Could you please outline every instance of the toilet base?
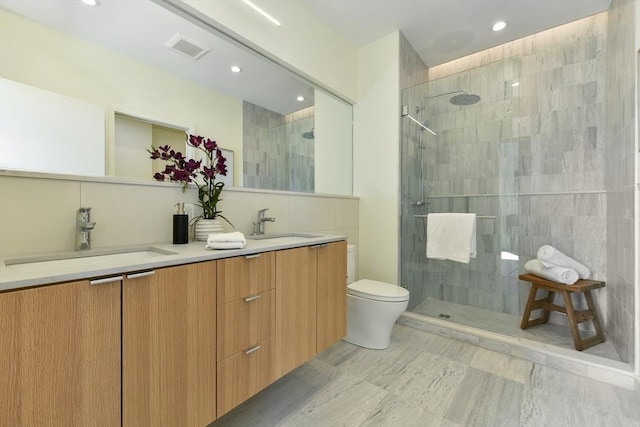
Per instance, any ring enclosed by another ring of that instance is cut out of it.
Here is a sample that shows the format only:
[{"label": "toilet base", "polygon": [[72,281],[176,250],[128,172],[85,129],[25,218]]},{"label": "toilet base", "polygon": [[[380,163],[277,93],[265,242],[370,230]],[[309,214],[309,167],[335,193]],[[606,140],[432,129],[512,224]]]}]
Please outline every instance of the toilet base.
[{"label": "toilet base", "polygon": [[365,348],[377,350],[382,350],[390,347],[392,329],[396,321],[399,317],[406,309],[408,305],[408,301],[392,302],[383,302],[362,298],[347,294],[347,334],[343,339],[343,341]]}]

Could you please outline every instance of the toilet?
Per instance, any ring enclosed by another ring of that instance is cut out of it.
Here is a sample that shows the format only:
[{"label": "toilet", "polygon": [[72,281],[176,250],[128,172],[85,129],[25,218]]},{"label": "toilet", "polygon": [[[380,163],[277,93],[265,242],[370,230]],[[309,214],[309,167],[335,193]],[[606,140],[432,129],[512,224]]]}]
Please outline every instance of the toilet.
[{"label": "toilet", "polygon": [[347,335],[343,340],[361,347],[372,349],[384,349],[389,347],[392,329],[397,319],[407,309],[409,298],[409,291],[405,288],[384,282],[366,279],[362,279],[354,282],[356,265],[356,247],[348,244],[347,253]]}]

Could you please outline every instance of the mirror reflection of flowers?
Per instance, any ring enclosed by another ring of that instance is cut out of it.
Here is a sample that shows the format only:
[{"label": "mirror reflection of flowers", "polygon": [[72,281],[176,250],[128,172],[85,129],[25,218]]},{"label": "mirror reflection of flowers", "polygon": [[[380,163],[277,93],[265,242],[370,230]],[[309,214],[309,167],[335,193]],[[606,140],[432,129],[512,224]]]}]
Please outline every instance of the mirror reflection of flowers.
[{"label": "mirror reflection of flowers", "polygon": [[203,209],[203,214],[196,219],[211,219],[222,218],[233,226],[221,213],[217,208],[217,203],[221,200],[220,195],[224,186],[224,182],[216,182],[216,177],[220,175],[227,176],[226,160],[216,142],[205,137],[187,134],[186,144],[199,150],[204,153],[204,159],[197,160],[185,158],[182,153],[174,150],[168,144],[157,148],[152,145],[151,149],[147,151],[151,154],[150,158],[154,160],[159,159],[168,163],[163,171],[154,174],[154,179],[161,181],[183,182],[182,192],[186,191],[189,183],[194,183],[198,189],[199,206]]}]

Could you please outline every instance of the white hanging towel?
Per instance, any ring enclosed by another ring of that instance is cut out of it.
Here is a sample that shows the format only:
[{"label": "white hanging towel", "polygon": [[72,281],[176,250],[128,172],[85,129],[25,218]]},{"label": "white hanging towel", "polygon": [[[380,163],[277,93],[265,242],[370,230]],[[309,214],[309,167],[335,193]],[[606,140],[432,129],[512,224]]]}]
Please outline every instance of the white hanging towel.
[{"label": "white hanging towel", "polygon": [[537,252],[537,257],[543,265],[548,268],[556,266],[569,268],[576,271],[579,275],[580,279],[588,279],[591,274],[590,269],[574,259],[566,255],[557,249],[549,245],[542,245]]},{"label": "white hanging towel", "polygon": [[427,233],[426,254],[427,258],[444,259],[464,263],[469,263],[470,258],[476,258],[476,214],[462,213],[433,213],[427,215]]}]

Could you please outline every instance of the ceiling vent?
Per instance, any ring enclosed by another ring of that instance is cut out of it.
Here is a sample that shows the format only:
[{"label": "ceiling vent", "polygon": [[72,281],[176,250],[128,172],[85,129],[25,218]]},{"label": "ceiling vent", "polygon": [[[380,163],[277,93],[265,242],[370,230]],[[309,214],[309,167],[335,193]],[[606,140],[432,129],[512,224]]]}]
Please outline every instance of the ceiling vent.
[{"label": "ceiling vent", "polygon": [[165,46],[187,56],[192,59],[196,60],[208,52],[210,49],[199,43],[180,34],[181,33],[177,33],[169,39],[165,44]]}]

